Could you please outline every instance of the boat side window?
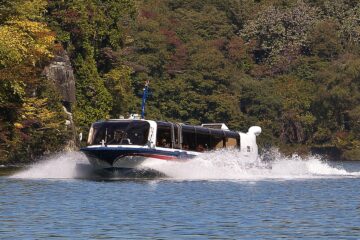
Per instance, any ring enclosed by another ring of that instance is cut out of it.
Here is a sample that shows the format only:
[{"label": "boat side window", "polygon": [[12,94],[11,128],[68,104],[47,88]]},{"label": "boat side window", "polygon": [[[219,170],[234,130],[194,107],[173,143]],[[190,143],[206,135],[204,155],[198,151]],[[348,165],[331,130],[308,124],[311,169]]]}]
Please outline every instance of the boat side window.
[{"label": "boat side window", "polygon": [[205,128],[197,128],[196,131],[196,151],[201,152],[211,150],[211,139],[210,130]]},{"label": "boat side window", "polygon": [[172,134],[171,124],[164,124],[158,123],[157,128],[157,133],[156,146],[161,147],[167,148],[171,148],[172,142]]},{"label": "boat side window", "polygon": [[225,147],[224,134],[225,133],[221,130],[213,130],[212,128],[211,133],[211,149],[220,149]]},{"label": "boat side window", "polygon": [[182,129],[182,149],[187,150],[196,151],[196,146],[197,148],[196,141],[196,135],[195,128],[190,126],[183,126]]},{"label": "boat side window", "polygon": [[239,135],[235,133],[225,132],[225,138],[226,136],[225,142],[226,148],[238,148],[240,145],[240,136],[237,136]]},{"label": "boat side window", "polygon": [[237,146],[236,139],[234,138],[226,138],[226,148],[235,148]]},{"label": "boat side window", "polygon": [[93,131],[93,137],[90,142],[90,145],[94,145],[101,144],[101,143],[104,139],[105,142],[105,129],[102,128],[97,126],[94,126]]}]

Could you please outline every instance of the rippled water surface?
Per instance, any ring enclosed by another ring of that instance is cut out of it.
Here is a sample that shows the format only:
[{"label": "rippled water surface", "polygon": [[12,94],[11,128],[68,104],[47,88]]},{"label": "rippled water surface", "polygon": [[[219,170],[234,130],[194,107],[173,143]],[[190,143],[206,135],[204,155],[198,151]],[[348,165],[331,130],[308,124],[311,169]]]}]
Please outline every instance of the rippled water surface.
[{"label": "rippled water surface", "polygon": [[286,158],[277,157],[271,164],[239,161],[235,153],[224,152],[210,154],[186,163],[168,163],[158,164],[146,163],[144,167],[151,167],[166,174],[168,177],[130,177],[124,178],[120,176],[102,177],[80,176],[75,169],[76,163],[83,162],[83,156],[78,153],[70,153],[59,155],[27,169],[17,170],[0,167],[0,235],[0,239],[46,239],[53,238],[106,239],[113,238],[136,239],[182,239],[186,238],[201,239],[276,239],[280,238],[339,239],[360,239],[360,162],[349,163],[325,162],[315,157],[304,159],[298,157]]}]

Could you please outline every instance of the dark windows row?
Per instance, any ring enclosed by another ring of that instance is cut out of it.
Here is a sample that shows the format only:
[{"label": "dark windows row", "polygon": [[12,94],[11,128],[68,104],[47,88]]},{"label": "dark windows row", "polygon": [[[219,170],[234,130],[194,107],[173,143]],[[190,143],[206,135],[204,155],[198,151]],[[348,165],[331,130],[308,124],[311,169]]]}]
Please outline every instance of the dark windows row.
[{"label": "dark windows row", "polygon": [[[190,126],[184,125],[180,127],[178,125],[169,123],[158,122],[157,133],[157,140],[156,145],[160,147],[170,148],[174,148],[201,152],[211,150],[222,148],[235,148],[240,146],[240,138],[239,134],[234,132],[211,129],[200,127]],[[181,134],[179,133],[179,129],[181,129]]]}]

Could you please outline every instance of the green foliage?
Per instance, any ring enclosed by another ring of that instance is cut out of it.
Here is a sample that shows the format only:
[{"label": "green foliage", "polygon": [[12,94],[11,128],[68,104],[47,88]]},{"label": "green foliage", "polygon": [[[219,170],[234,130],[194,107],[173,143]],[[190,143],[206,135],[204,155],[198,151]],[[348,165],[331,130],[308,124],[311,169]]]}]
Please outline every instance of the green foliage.
[{"label": "green foliage", "polygon": [[341,40],[339,31],[339,27],[337,23],[330,20],[326,20],[324,21],[318,22],[309,38],[309,42],[310,42],[309,46],[312,53],[322,58],[326,59],[330,59],[337,56],[341,53],[342,49]]},{"label": "green foliage", "polygon": [[[98,76],[88,74],[81,78],[81,64],[74,65],[81,80],[79,84],[98,86],[100,92],[104,85],[112,97],[107,97],[111,103],[103,99],[102,114],[108,113],[113,117],[133,111],[140,107],[140,97],[144,81],[150,80],[151,91],[147,111],[148,118],[187,122],[198,124],[202,122],[226,122],[232,127],[246,132],[248,125],[257,124],[263,127],[264,133],[260,143],[293,146],[333,146],[343,151],[343,158],[353,157],[357,144],[359,133],[358,123],[359,84],[358,77],[359,41],[358,34],[359,4],[351,1],[285,1],[279,0],[257,1],[160,1],[139,1],[136,10],[134,5],[121,13],[112,10],[130,3],[107,1],[101,5],[97,2],[74,2],[65,7],[54,9],[51,14],[61,29],[58,33],[67,32],[64,42],[69,45],[68,49],[74,53],[73,59],[75,63],[79,52],[84,59],[95,58]],[[83,106],[77,109],[85,110],[96,96],[96,94],[85,101]],[[80,101],[87,91],[80,87]],[[100,83],[87,82],[89,76]],[[76,12],[70,11],[77,3]],[[96,17],[88,15],[96,11]]]},{"label": "green foliage", "polygon": [[[272,0],[249,3],[249,1],[229,1],[221,2],[208,0],[200,2],[186,1],[167,1],[145,2],[140,4],[139,15],[133,30],[134,39],[132,52],[124,58],[136,67],[132,76],[135,93],[139,93],[145,80],[150,79],[152,94],[149,100],[148,117],[153,118],[194,123],[221,121],[229,123],[232,127],[245,131],[249,125],[256,124],[263,126],[264,133],[260,139],[261,144],[282,146],[283,150],[290,147],[305,149],[312,146],[323,147],[333,146],[343,152],[343,157],[348,158],[350,149],[356,148],[359,137],[357,123],[358,116],[356,107],[359,103],[358,67],[359,49],[357,33],[359,4],[349,1],[288,1]],[[340,143],[335,136],[344,132],[346,137]]]},{"label": "green foliage", "polygon": [[283,9],[281,6],[270,6],[266,9],[258,13],[257,17],[247,22],[242,31],[242,35],[246,40],[255,39],[257,42],[257,48],[260,53],[257,57],[259,62],[264,61],[266,57],[271,61],[275,60],[280,55],[297,55],[306,44],[308,37],[308,32],[316,20],[316,9],[301,1],[300,1],[292,7]]},{"label": "green foliage", "polygon": [[47,152],[61,150],[69,136],[65,126],[65,117],[56,91],[51,91],[54,87],[40,76],[44,66],[52,56],[55,38],[55,34],[49,28],[42,15],[46,12],[47,0],[17,0],[4,2],[0,8],[0,127],[1,131],[0,138],[0,161],[30,161],[37,156]]},{"label": "green foliage", "polygon": [[48,82],[45,80],[39,84],[39,95],[36,97],[26,97],[23,102],[22,108],[18,113],[20,116],[14,124],[16,137],[12,140],[11,146],[13,151],[10,155],[10,159],[15,162],[21,161],[26,161],[28,162],[40,155],[61,150],[66,143],[70,136],[70,129],[66,129],[65,122],[66,117],[60,102],[60,96],[53,90],[54,86],[50,86]]},{"label": "green foliage", "polygon": [[120,66],[111,70],[111,71],[104,75],[105,79],[105,83],[107,88],[113,97],[112,109],[110,110],[110,114],[112,118],[116,118],[122,115],[126,115],[130,112],[135,112],[138,108],[136,105],[136,99],[132,92],[133,92],[131,81],[131,74],[132,70],[126,66]]},{"label": "green foliage", "polygon": [[282,104],[281,121],[282,127],[280,135],[284,142],[289,143],[305,143],[309,138],[313,132],[313,125],[316,119],[311,112],[310,109],[314,96],[314,92],[315,86],[309,82],[300,80],[292,76],[283,76],[275,80],[274,85],[274,89],[277,93],[275,94],[279,96]]},{"label": "green foliage", "polygon": [[75,61],[77,72],[77,77],[78,81],[76,82],[77,96],[76,94],[77,102],[75,115],[75,119],[79,127],[89,127],[90,124],[100,119],[104,119],[108,118],[108,113],[112,107],[111,103],[112,99],[110,94],[106,88],[103,81],[100,77],[97,71],[94,59],[88,58],[84,60],[79,56]]},{"label": "green foliage", "polygon": [[130,100],[133,96],[130,79],[131,70],[119,62],[119,58],[122,49],[127,43],[132,41],[130,36],[127,32],[132,21],[132,17],[135,13],[135,5],[133,1],[126,0],[116,1],[99,1],[95,0],[87,1],[65,1],[52,1],[49,5],[48,21],[52,27],[57,32],[58,38],[67,49],[70,54],[73,65],[76,78],[76,91],[77,104],[75,110],[75,121],[79,131],[86,132],[92,122],[128,112],[132,105],[132,100]]},{"label": "green foliage", "polygon": [[[41,146],[38,153],[55,150],[66,138],[67,130],[62,124],[64,117],[57,98],[52,86],[44,83],[40,75],[43,67],[53,55],[53,48],[55,39],[69,53],[76,77],[77,101],[74,112],[74,118],[79,131],[86,133],[91,122],[102,119],[140,111],[142,89],[146,80],[150,80],[150,95],[148,101],[146,118],[150,118],[199,124],[203,122],[225,122],[234,129],[245,131],[251,125],[260,125],[264,129],[259,141],[262,145],[275,145],[290,153],[290,149],[330,148],[337,149],[344,159],[359,159],[360,80],[360,2],[347,0],[268,0],[258,1],[206,0],[202,1],[176,0],[133,1],[129,0],[72,0],[66,1],[24,0],[0,1],[0,156],[16,156],[9,149],[17,145],[18,158],[34,154],[26,151],[26,146]],[[22,116],[34,123],[29,125]]]}]

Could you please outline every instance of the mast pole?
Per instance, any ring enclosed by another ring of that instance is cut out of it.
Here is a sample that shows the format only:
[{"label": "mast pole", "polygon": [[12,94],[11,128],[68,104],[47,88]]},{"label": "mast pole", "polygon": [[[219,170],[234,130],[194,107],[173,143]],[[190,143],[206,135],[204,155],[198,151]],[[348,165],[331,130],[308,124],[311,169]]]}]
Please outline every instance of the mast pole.
[{"label": "mast pole", "polygon": [[149,80],[147,80],[145,84],[145,86],[143,90],[142,104],[141,111],[141,119],[144,119],[145,117],[145,111],[146,101],[148,96]]}]

